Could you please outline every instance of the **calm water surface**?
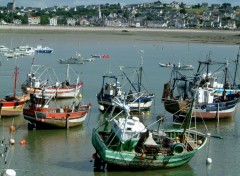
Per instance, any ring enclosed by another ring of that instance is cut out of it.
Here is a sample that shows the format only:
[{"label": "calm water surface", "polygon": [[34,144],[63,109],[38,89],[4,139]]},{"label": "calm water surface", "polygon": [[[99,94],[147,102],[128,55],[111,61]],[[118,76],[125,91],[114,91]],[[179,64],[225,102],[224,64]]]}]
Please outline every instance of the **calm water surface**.
[{"label": "calm water surface", "polygon": [[[22,116],[13,118],[0,119],[0,135],[9,140],[10,136],[8,127],[14,123],[18,130],[11,136],[15,139],[16,144],[10,148],[10,153],[6,167],[15,169],[18,175],[30,176],[63,175],[106,176],[127,176],[137,174],[138,176],[153,175],[173,176],[178,175],[238,175],[240,171],[237,163],[240,163],[240,138],[239,126],[240,122],[239,118],[240,112],[237,112],[235,118],[221,121],[218,126],[216,122],[207,122],[206,124],[210,133],[224,137],[221,139],[211,138],[210,143],[202,150],[197,153],[188,164],[178,168],[166,170],[139,172],[118,171],[100,172],[94,172],[93,165],[92,155],[95,151],[91,143],[91,132],[97,123],[99,119],[104,118],[103,114],[99,113],[97,104],[96,95],[100,90],[102,82],[102,75],[107,72],[120,73],[118,66],[138,66],[140,63],[140,56],[144,57],[144,76],[145,84],[149,91],[155,93],[156,97],[155,101],[150,113],[146,114],[143,119],[146,124],[149,124],[155,120],[157,115],[165,113],[161,100],[163,85],[169,80],[171,71],[170,69],[159,68],[158,62],[164,63],[169,62],[177,64],[179,61],[183,64],[190,63],[197,67],[197,60],[204,60],[210,55],[213,60],[224,61],[224,59],[234,60],[237,56],[238,46],[234,45],[211,44],[195,43],[179,43],[159,41],[158,36],[148,35],[135,35],[122,33],[116,34],[82,32],[78,34],[70,33],[42,33],[38,34],[34,32],[26,33],[0,33],[0,43],[8,47],[13,48],[19,45],[30,45],[35,47],[40,44],[51,47],[55,50],[52,54],[36,54],[34,57],[34,64],[45,64],[54,67],[59,79],[64,79],[66,66],[58,63],[59,59],[65,59],[75,55],[76,52],[80,52],[86,58],[93,54],[109,54],[111,59],[97,59],[93,62],[90,62],[83,65],[73,65],[72,68],[80,77],[84,83],[83,92],[83,98],[86,103],[91,102],[93,105],[90,115],[82,126],[68,130],[39,130],[27,131],[27,123]],[[18,89],[20,92],[19,85],[24,81],[32,63],[33,56],[13,59],[7,59],[1,56],[0,78],[0,84],[1,88],[0,95],[2,97],[13,90],[13,72],[15,66],[19,66],[19,81]],[[206,164],[207,157],[211,157],[214,162],[210,165]],[[22,146],[20,144],[21,139],[26,139],[26,144]],[[145,51],[139,54],[138,50]],[[235,66],[231,63],[230,67]]]}]

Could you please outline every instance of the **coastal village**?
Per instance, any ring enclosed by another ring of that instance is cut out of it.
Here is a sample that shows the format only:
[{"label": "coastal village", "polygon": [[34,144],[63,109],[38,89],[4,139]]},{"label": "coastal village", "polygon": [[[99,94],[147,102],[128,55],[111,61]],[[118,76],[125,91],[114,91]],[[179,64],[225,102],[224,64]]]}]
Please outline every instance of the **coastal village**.
[{"label": "coastal village", "polygon": [[233,6],[228,2],[221,4],[211,4],[207,3],[197,4],[185,4],[181,2],[174,1],[168,4],[157,1],[146,3],[132,4],[122,5],[121,3],[115,4],[87,5],[80,5],[75,7],[65,6],[57,6],[44,8],[34,7],[17,7],[17,0],[13,0],[13,2],[9,2],[6,6],[0,6],[0,24],[5,25],[48,25],[52,26],[65,25],[69,26],[112,27],[123,27],[127,28],[131,27],[142,28],[171,28],[204,29],[228,29],[235,30],[240,27],[240,6]]},{"label": "coastal village", "polygon": [[[0,150],[0,176],[65,175],[89,175],[102,174],[127,175],[179,175],[221,175],[222,171],[234,175],[239,170],[230,164],[224,169],[219,162],[225,165],[231,160],[235,165],[240,157],[234,157],[239,155],[239,119],[240,83],[239,66],[240,48],[239,43],[209,43],[202,41],[189,43],[190,40],[185,40],[188,30],[181,41],[163,41],[154,33],[133,33],[127,28],[216,29],[236,31],[240,28],[240,6],[232,7],[230,3],[216,4],[205,3],[192,5],[175,2],[164,4],[159,1],[147,3],[123,5],[119,3],[70,7],[66,6],[60,7],[56,6],[47,8],[29,7],[18,7],[15,0],[0,8],[0,25],[8,27],[6,31],[0,27],[1,36],[0,51],[0,67],[5,76],[1,79],[0,120],[1,141]],[[103,27],[120,28],[122,32],[111,33],[103,31],[49,32],[48,26],[66,26],[73,27]],[[28,26],[47,27],[43,30],[35,29],[23,30],[17,27]],[[10,81],[13,93],[5,94],[5,88]],[[21,41],[21,45],[7,48],[3,43],[8,41],[16,45]],[[207,58],[197,60],[195,55],[204,55],[207,49]],[[36,48],[27,44],[30,40],[33,44],[45,42],[47,45],[37,44]],[[189,52],[190,48],[194,54],[191,64]],[[188,47],[188,58],[183,54],[186,46]],[[216,59],[212,57],[212,51],[220,56]],[[74,51],[75,55],[68,58],[64,57]],[[10,80],[6,71],[13,73]],[[178,57],[175,53],[185,56],[182,58]],[[87,52],[91,57],[84,57]],[[146,69],[149,75],[145,77]],[[227,54],[228,58],[221,58]]]}]

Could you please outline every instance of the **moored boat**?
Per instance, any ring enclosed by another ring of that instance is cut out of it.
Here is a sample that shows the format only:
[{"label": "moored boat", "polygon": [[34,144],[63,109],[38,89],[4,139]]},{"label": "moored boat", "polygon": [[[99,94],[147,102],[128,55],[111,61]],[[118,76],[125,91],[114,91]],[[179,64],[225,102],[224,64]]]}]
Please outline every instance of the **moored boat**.
[{"label": "moored boat", "polygon": [[38,45],[35,49],[35,52],[38,53],[52,53],[53,51],[53,49],[47,46],[43,47],[42,45]]},{"label": "moored boat", "polygon": [[76,53],[76,57],[71,57],[68,59],[60,59],[59,62],[61,64],[84,64],[86,62],[90,62],[95,60],[95,58],[84,58],[80,53]]},{"label": "moored boat", "polygon": [[[77,97],[80,92],[83,83],[79,82],[79,78],[78,77],[76,83],[70,83],[69,78],[69,65],[67,65],[67,75],[65,81],[61,82],[58,81],[54,83],[50,82],[45,78],[47,73],[48,74],[49,74],[50,70],[52,74],[46,76],[51,76],[56,75],[53,69],[45,66],[46,65],[32,65],[31,70],[27,77],[26,81],[22,84],[21,88],[24,93],[28,94],[32,93],[37,94],[42,94],[42,90],[44,89],[45,93],[45,95],[52,96],[56,98],[72,98]],[[44,77],[44,80],[42,80],[42,77]]]},{"label": "moored boat", "polygon": [[3,45],[0,45],[0,51],[1,53],[8,52],[10,49]]},{"label": "moored boat", "polygon": [[14,76],[15,74],[14,82],[14,86],[13,95],[4,96],[6,97],[0,99],[0,107],[1,117],[6,117],[22,115],[24,106],[28,98],[29,97],[25,95],[21,95],[17,96],[16,91],[16,85],[18,77],[18,67],[15,68]]},{"label": "moored boat", "polygon": [[[163,103],[166,110],[171,113],[181,121],[181,115],[185,115],[188,110],[188,106],[191,102],[194,94],[197,93],[196,104],[193,109],[193,113],[197,119],[213,120],[217,120],[225,118],[233,118],[237,110],[237,104],[239,100],[239,94],[226,94],[226,87],[228,68],[226,62],[219,62],[216,64],[225,65],[224,72],[224,78],[225,82],[223,88],[224,89],[221,96],[215,96],[216,88],[215,86],[221,86],[221,84],[217,83],[209,77],[208,72],[205,77],[200,76],[199,71],[195,76],[189,77],[184,76],[181,74],[176,74],[174,78],[164,85],[164,88],[162,98]],[[205,62],[200,62],[200,65],[204,63],[208,65],[215,64],[211,61],[207,61]]]},{"label": "moored boat", "polygon": [[98,58],[109,59],[110,57],[110,56],[105,54],[101,55],[100,54],[98,55],[99,54],[95,54],[90,56],[93,58]]},{"label": "moored boat", "polygon": [[[120,69],[126,78],[130,85],[130,89],[126,95],[122,90],[122,86],[115,75],[104,75],[103,77],[103,81],[102,86],[100,91],[97,95],[98,105],[99,103],[99,108],[100,112],[111,111],[114,105],[112,101],[114,97],[117,97],[122,100],[126,97],[126,103],[130,108],[131,111],[149,111],[153,102],[154,98],[154,94],[153,93],[149,93],[146,89],[142,90],[143,87],[142,82],[142,66],[136,68],[136,71],[134,68],[134,72],[137,72],[137,83],[132,82],[128,77],[128,76],[125,72],[123,66],[120,66]],[[118,110],[118,108],[115,109]]]},{"label": "moored boat", "polygon": [[180,61],[178,65],[173,67],[174,70],[193,70],[194,69],[193,65],[182,65],[181,66]]},{"label": "moored boat", "polygon": [[27,103],[23,110],[23,115],[25,120],[29,121],[28,127],[29,129],[38,128],[68,128],[77,126],[82,125],[82,124],[85,120],[89,112],[91,106],[90,104],[86,105],[82,105],[81,102],[76,103],[74,102],[70,105],[69,105],[62,107],[50,107],[50,102],[53,97],[48,96],[44,95],[44,91],[42,95],[38,94],[30,94],[30,99]]},{"label": "moored boat", "polygon": [[28,45],[21,45],[17,47],[14,49],[14,52],[18,54],[18,55],[25,56],[33,55],[35,53],[35,49],[32,47]]},{"label": "moored boat", "polygon": [[[104,170],[112,167],[136,171],[143,170],[166,169],[181,166],[189,162],[198,150],[202,149],[206,144],[208,135],[200,132],[190,125],[190,123],[192,116],[191,108],[183,125],[184,128],[172,128],[160,129],[160,124],[157,130],[150,129],[140,122],[138,116],[131,117],[129,107],[120,101],[115,100],[116,106],[121,106],[123,115],[119,113],[115,116],[111,113],[109,118],[105,122],[101,123],[97,127],[93,129],[92,136],[92,143],[96,151],[93,157],[95,161],[94,165],[96,169]],[[163,119],[159,118],[157,122],[161,122]],[[192,108],[194,106],[192,101]]]},{"label": "moored boat", "polygon": [[168,63],[164,64],[165,63],[159,63],[159,66],[162,67],[170,67],[171,68],[175,66],[175,64]]}]

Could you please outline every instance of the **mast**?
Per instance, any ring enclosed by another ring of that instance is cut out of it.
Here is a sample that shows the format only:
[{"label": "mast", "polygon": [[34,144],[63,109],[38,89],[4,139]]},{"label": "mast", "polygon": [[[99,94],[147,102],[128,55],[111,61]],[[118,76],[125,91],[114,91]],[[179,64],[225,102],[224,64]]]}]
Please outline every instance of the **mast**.
[{"label": "mast", "polygon": [[128,81],[135,91],[137,92],[137,90],[134,85],[133,85],[131,81],[123,70],[121,66],[120,69],[125,76]]},{"label": "mast", "polygon": [[228,62],[226,59],[225,73],[224,83],[222,96],[222,100],[225,100],[226,93],[226,89],[227,77],[228,66]]},{"label": "mast", "polygon": [[195,100],[195,96],[197,95],[194,95],[194,96],[191,103],[190,108],[186,116],[187,117],[185,123],[184,121],[183,131],[181,135],[181,139],[183,140],[184,139],[184,135],[186,132],[187,128],[188,128],[191,121],[192,111],[194,106]]},{"label": "mast", "polygon": [[13,89],[14,93],[13,91],[13,96],[16,97],[16,88],[18,77],[19,71],[18,73],[18,68],[16,65],[14,75],[14,91]]},{"label": "mast", "polygon": [[235,68],[234,78],[233,83],[234,88],[236,85],[236,77],[238,69],[239,59],[239,54],[240,46],[238,52],[237,56],[237,60],[234,62],[236,62],[235,65],[236,65]]},{"label": "mast", "polygon": [[142,78],[142,72],[143,68],[142,67],[142,63],[139,69],[139,74],[138,78],[139,76],[138,81],[138,91],[141,92]]},{"label": "mast", "polygon": [[67,64],[66,77],[66,81],[69,81],[69,64]]}]

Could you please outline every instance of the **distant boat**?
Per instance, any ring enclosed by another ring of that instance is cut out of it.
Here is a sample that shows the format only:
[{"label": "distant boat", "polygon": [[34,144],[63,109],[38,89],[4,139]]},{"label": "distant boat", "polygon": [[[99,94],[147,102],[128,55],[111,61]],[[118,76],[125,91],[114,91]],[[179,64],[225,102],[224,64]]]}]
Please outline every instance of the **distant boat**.
[{"label": "distant boat", "polygon": [[14,49],[14,52],[22,56],[34,55],[33,54],[35,53],[35,49],[33,47],[26,45],[22,45],[18,46],[18,47]]},{"label": "distant boat", "polygon": [[21,56],[21,54],[16,52],[12,50],[8,50],[10,51],[4,52],[3,56],[4,56],[8,58],[16,58],[20,56]]},{"label": "distant boat", "polygon": [[181,65],[179,62],[178,66],[174,66],[173,69],[176,70],[192,70],[195,68],[191,65]]},{"label": "distant boat", "polygon": [[92,58],[100,58],[107,59],[111,57],[108,55],[91,55]]},{"label": "distant boat", "polygon": [[159,63],[160,67],[174,67],[176,65],[169,63],[165,63],[167,64],[161,63]]},{"label": "distant boat", "polygon": [[35,52],[38,53],[52,53],[53,51],[53,49],[48,47],[47,46],[43,47],[40,45],[38,45],[36,49],[35,47]]},{"label": "distant boat", "polygon": [[82,59],[74,57],[71,57],[71,58],[64,60],[65,59],[60,59],[59,62],[61,64],[84,64],[84,61]]},{"label": "distant boat", "polygon": [[0,46],[0,52],[8,52],[9,50],[9,48],[5,47],[7,46],[1,45]]},{"label": "distant boat", "polygon": [[174,68],[172,69],[177,70],[192,70],[195,68],[191,65],[180,65],[180,63],[176,66],[175,64],[167,63],[163,64],[165,63],[159,63],[160,67]]},{"label": "distant boat", "polygon": [[84,64],[84,62],[90,62],[95,60],[95,58],[88,58],[88,59],[83,57],[80,53],[76,53],[76,57],[70,57],[69,59],[63,60],[65,59],[60,59],[59,62],[61,64]]}]

